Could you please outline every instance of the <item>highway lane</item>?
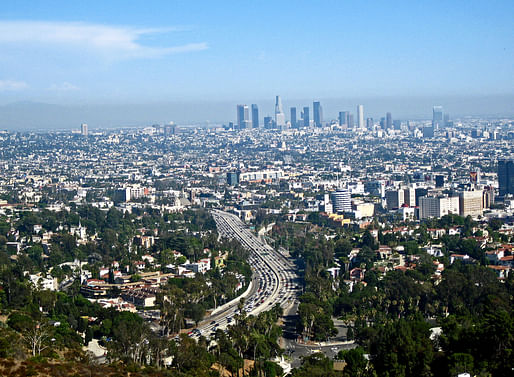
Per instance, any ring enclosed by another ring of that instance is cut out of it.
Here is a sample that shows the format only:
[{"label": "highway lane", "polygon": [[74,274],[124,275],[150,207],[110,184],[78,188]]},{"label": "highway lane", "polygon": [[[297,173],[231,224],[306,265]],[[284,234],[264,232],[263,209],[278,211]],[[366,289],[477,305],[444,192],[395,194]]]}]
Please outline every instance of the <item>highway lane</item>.
[{"label": "highway lane", "polygon": [[[246,298],[242,309],[249,315],[256,315],[263,311],[271,309],[277,303],[286,309],[295,302],[298,294],[297,281],[298,277],[295,272],[295,266],[293,262],[275,250],[264,241],[254,235],[248,228],[237,216],[218,210],[213,210],[212,214],[217,226],[220,236],[224,238],[235,239],[251,252],[248,261],[253,271],[253,287]],[[217,329],[224,329],[234,321],[234,315],[239,314],[238,301],[221,312],[215,314],[199,325],[200,326],[189,335],[196,338],[201,335],[210,338]]]}]

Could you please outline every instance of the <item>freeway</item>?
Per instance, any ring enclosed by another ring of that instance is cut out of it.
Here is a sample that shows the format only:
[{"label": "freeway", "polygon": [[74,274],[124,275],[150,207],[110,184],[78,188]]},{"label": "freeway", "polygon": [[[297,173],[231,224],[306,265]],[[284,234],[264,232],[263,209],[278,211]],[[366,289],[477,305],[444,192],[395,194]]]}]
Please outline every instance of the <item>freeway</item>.
[{"label": "freeway", "polygon": [[[271,309],[277,303],[285,309],[290,307],[295,301],[299,292],[297,285],[297,277],[294,264],[291,260],[275,250],[264,241],[253,234],[239,218],[232,214],[218,210],[213,210],[212,215],[215,221],[220,237],[237,240],[250,252],[249,263],[253,271],[252,286],[245,300],[242,310],[249,315],[256,315],[263,311]],[[233,320],[234,315],[239,314],[238,302],[210,317],[195,330],[190,335],[196,338],[202,335],[208,338],[218,329],[225,329]]]}]

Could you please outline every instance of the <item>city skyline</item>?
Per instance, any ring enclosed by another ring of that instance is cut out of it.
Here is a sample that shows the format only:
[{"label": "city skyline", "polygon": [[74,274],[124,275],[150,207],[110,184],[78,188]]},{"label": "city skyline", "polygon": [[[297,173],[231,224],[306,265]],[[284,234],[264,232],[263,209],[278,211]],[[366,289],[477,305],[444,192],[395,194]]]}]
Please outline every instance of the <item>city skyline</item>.
[{"label": "city skyline", "polygon": [[[204,126],[209,125],[221,125],[228,122],[237,122],[234,110],[237,104],[254,104],[258,106],[261,121],[266,117],[274,118],[275,95],[264,100],[250,99],[230,101],[197,101],[115,104],[57,104],[23,101],[0,106],[0,129],[14,130],[59,129],[75,129],[78,124],[87,122],[91,129],[141,126],[155,124],[166,124],[172,121],[179,124]],[[496,119],[514,115],[514,110],[511,105],[514,101],[514,96],[489,96],[486,102],[480,97],[448,97],[392,98],[380,97],[367,99],[357,98],[353,99],[349,98],[336,99],[332,98],[318,99],[322,104],[325,121],[338,120],[340,111],[348,111],[357,124],[356,108],[358,104],[363,104],[365,109],[365,118],[369,117],[380,120],[388,112],[393,113],[396,120],[433,120],[433,105],[442,104],[446,112],[456,119],[462,119],[470,116]],[[297,107],[297,119],[301,119],[301,113],[304,106],[311,108],[313,99],[303,98],[304,99],[284,98],[283,106],[286,119],[290,121],[290,107]]]}]

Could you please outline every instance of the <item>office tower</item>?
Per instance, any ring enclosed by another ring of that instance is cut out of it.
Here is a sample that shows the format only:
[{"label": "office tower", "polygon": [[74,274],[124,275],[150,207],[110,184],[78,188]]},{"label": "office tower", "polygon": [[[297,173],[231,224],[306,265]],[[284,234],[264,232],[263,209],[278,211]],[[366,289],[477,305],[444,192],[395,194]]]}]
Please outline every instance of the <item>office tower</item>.
[{"label": "office tower", "polygon": [[339,189],[336,191],[331,193],[330,198],[331,196],[331,200],[333,207],[333,212],[351,212],[351,195],[349,189]]},{"label": "office tower", "polygon": [[390,112],[387,112],[386,115],[386,127],[387,129],[391,129],[393,128],[392,121],[392,116]]},{"label": "office tower", "polygon": [[238,127],[240,130],[246,128],[249,122],[249,113],[248,106],[246,105],[237,105],[237,123]]},{"label": "office tower", "polygon": [[282,105],[280,96],[276,96],[275,111],[275,119],[276,127],[283,129],[286,124],[285,121],[285,116],[282,109]]},{"label": "office tower", "polygon": [[481,216],[483,213],[483,190],[478,190],[474,191],[462,191],[459,193],[460,215],[464,217],[470,216],[475,217]]},{"label": "office tower", "polygon": [[273,122],[272,117],[268,116],[263,118],[263,124],[265,129],[272,129],[273,127]]},{"label": "office tower", "polygon": [[397,189],[399,190],[394,190],[386,191],[385,195],[386,199],[386,206],[388,210],[400,208],[404,202],[404,190],[402,189]]},{"label": "office tower", "polygon": [[343,112],[339,112],[339,125],[342,126],[344,126],[343,125],[348,127],[348,123],[349,113],[348,111],[341,111]]},{"label": "office tower", "polygon": [[383,117],[381,117],[380,121],[380,125],[381,129],[386,129],[386,119]]},{"label": "office tower", "polygon": [[436,130],[443,127],[443,107],[441,106],[434,106],[433,109],[433,114],[432,127]]},{"label": "office tower", "polygon": [[400,130],[401,128],[401,121],[399,120],[393,120],[393,128],[396,130]]},{"label": "office tower", "polygon": [[303,115],[304,127],[309,127],[310,125],[309,107],[308,106],[303,108]]},{"label": "office tower", "polygon": [[498,170],[499,192],[499,196],[504,196],[508,194],[514,194],[514,159],[500,159],[498,162]]},{"label": "office tower", "polygon": [[365,128],[364,117],[364,110],[363,105],[358,105],[357,109],[358,117],[358,128],[363,129]]},{"label": "office tower", "polygon": [[82,123],[81,126],[81,135],[84,136],[88,136],[88,125],[86,123]]},{"label": "office tower", "polygon": [[374,126],[373,119],[374,118],[367,118],[366,121],[366,128],[369,130],[373,130],[373,124]]},{"label": "office tower", "polygon": [[445,197],[447,196],[429,197],[424,196],[419,198],[419,219],[435,218],[439,218],[449,214],[458,214],[460,211],[460,205],[458,197]]},{"label": "office tower", "polygon": [[435,178],[435,182],[436,188],[439,188],[444,187],[444,176],[442,175],[436,175]]},{"label": "office tower", "polygon": [[445,112],[444,117],[443,123],[445,127],[449,127],[451,126],[450,117],[450,116],[447,112],[446,114]]},{"label": "office tower", "polygon": [[483,208],[486,209],[490,208],[494,204],[494,200],[495,190],[493,186],[485,186],[483,192]]},{"label": "office tower", "polygon": [[348,127],[349,129],[353,129],[354,127],[354,118],[353,114],[349,114],[348,117]]},{"label": "office tower", "polygon": [[369,193],[371,195],[376,196],[382,199],[385,195],[385,185],[384,181],[376,180],[373,181],[370,181],[365,183],[365,191]]},{"label": "office tower", "polygon": [[252,128],[259,128],[259,119],[258,108],[257,104],[253,104],[251,105],[252,117]]},{"label": "office tower", "polygon": [[319,101],[315,102],[313,102],[313,118],[315,127],[322,127],[322,108]]},{"label": "office tower", "polygon": [[227,184],[231,186],[235,186],[239,184],[239,180],[240,174],[239,172],[228,172],[227,175]]},{"label": "office tower", "polygon": [[290,115],[291,127],[293,128],[297,128],[297,118],[296,107],[291,107],[290,110]]},{"label": "office tower", "polygon": [[405,204],[411,207],[415,207],[416,206],[415,193],[415,188],[413,187],[408,187],[404,189],[404,203],[402,204]]},{"label": "office tower", "polygon": [[434,126],[424,126],[423,129],[423,138],[433,138],[434,136]]},{"label": "office tower", "polygon": [[177,131],[176,126],[173,122],[168,123],[170,124],[164,126],[164,135],[167,136],[176,135]]}]

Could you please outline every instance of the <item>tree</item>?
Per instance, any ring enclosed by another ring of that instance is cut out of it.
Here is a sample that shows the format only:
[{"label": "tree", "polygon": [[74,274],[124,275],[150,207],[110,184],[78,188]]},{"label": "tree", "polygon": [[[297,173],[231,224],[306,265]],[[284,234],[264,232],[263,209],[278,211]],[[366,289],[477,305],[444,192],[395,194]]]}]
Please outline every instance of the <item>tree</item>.
[{"label": "tree", "polygon": [[32,327],[26,330],[24,334],[24,338],[27,345],[31,352],[32,356],[39,356],[43,350],[47,349],[50,345],[50,328],[47,324],[40,322],[35,322]]},{"label": "tree", "polygon": [[463,373],[468,373],[472,374],[474,366],[474,360],[472,355],[465,353],[455,353],[449,357],[449,374],[452,376],[456,376]]},{"label": "tree", "polygon": [[429,337],[430,334],[428,324],[422,319],[414,319],[408,321],[401,319],[382,327],[378,328],[378,332],[375,339],[371,339],[370,349],[374,367],[377,372],[378,376],[403,376],[407,377],[412,376],[431,376],[431,365],[434,355],[434,351],[432,343]]},{"label": "tree", "polygon": [[346,362],[346,367],[345,365],[344,372],[345,376],[353,376],[358,377],[364,375],[367,365],[367,361],[364,355],[364,350],[362,347],[358,347],[350,350],[342,350],[338,352],[337,358]]}]

